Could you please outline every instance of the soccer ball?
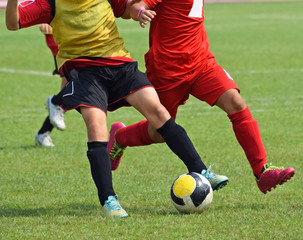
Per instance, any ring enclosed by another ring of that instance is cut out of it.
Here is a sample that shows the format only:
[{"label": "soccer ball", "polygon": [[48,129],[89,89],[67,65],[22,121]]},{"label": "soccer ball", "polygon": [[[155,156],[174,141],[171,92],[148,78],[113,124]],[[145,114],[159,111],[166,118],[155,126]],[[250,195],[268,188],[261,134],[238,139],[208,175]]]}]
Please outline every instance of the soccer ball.
[{"label": "soccer ball", "polygon": [[209,181],[202,175],[198,173],[190,172],[191,173],[184,174],[180,176],[176,179],[172,185],[171,190],[171,199],[173,204],[178,211],[182,213],[200,213],[207,209],[210,205],[213,199],[213,191]]}]

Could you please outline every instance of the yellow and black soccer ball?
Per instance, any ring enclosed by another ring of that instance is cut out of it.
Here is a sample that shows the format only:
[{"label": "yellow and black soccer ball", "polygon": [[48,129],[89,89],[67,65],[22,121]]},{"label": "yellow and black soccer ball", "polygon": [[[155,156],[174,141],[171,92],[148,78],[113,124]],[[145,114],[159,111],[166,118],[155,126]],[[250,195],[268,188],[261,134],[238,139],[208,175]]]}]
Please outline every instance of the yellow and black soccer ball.
[{"label": "yellow and black soccer ball", "polygon": [[198,173],[190,172],[191,173],[184,174],[178,177],[173,183],[171,189],[171,199],[173,204],[178,211],[182,213],[200,213],[207,209],[210,205],[213,199],[213,191],[209,181],[202,175]]}]

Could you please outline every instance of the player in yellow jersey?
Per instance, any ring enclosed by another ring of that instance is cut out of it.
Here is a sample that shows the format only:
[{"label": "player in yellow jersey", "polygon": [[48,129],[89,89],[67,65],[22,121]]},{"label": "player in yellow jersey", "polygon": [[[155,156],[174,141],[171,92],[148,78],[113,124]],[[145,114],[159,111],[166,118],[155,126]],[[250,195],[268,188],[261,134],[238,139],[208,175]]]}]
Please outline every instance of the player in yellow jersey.
[{"label": "player in yellow jersey", "polygon": [[[59,50],[57,57],[58,69],[67,77],[68,83],[61,93],[62,97],[61,107],[65,110],[75,109],[81,113],[87,128],[88,144],[87,156],[90,162],[92,177],[97,188],[100,202],[105,216],[124,217],[128,216],[125,210],[121,207],[113,187],[110,160],[107,150],[108,133],[106,116],[107,110],[112,111],[120,107],[131,105],[137,109],[161,135],[170,149],[183,161],[189,172],[201,172],[207,169],[184,129],[173,120],[168,112],[160,102],[154,87],[148,81],[145,74],[139,71],[137,66],[124,46],[123,39],[119,36],[110,4],[107,0],[76,1],[72,0],[33,0],[24,2],[18,5],[18,0],[8,0],[6,11],[6,25],[9,30],[15,30],[43,23],[48,23],[52,26],[54,39],[58,44]],[[136,21],[141,8],[132,8],[130,15]],[[227,182],[222,182],[223,187]]]}]

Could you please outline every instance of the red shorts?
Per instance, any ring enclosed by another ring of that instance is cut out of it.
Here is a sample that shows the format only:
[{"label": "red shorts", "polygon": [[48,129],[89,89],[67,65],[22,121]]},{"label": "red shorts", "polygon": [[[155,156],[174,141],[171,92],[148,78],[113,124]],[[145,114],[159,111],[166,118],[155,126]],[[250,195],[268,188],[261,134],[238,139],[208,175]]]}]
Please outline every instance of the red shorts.
[{"label": "red shorts", "polygon": [[[230,89],[237,89],[240,93],[240,91],[237,85],[227,72],[219,65],[213,60],[209,67],[201,67],[196,69],[190,73],[184,75],[178,79],[174,79],[174,83],[171,80],[158,78],[153,80],[157,81],[156,83],[150,79],[151,83],[155,86],[161,102],[167,109],[170,113],[173,118],[176,119],[177,110],[180,105],[184,104],[189,97],[191,95],[202,101],[206,102],[211,106],[213,106],[218,98],[226,91]],[[163,89],[163,85],[167,85],[167,88]]]}]

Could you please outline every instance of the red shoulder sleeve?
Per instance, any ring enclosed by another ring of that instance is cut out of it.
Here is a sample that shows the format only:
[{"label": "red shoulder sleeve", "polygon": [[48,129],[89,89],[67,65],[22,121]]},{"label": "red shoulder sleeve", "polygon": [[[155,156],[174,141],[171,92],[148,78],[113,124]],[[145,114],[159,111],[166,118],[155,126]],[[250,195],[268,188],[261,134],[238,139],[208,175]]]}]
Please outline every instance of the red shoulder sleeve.
[{"label": "red shoulder sleeve", "polygon": [[156,5],[160,4],[162,1],[163,0],[144,0],[144,2],[148,5],[150,9],[154,9]]},{"label": "red shoulder sleeve", "polygon": [[118,18],[122,16],[126,8],[126,4],[128,0],[108,0],[112,7],[115,17]]},{"label": "red shoulder sleeve", "polygon": [[42,23],[50,23],[53,17],[52,14],[52,9],[48,1],[49,0],[27,0],[22,2],[21,2],[18,7],[19,13],[19,20],[20,28],[30,27],[31,26]]}]

